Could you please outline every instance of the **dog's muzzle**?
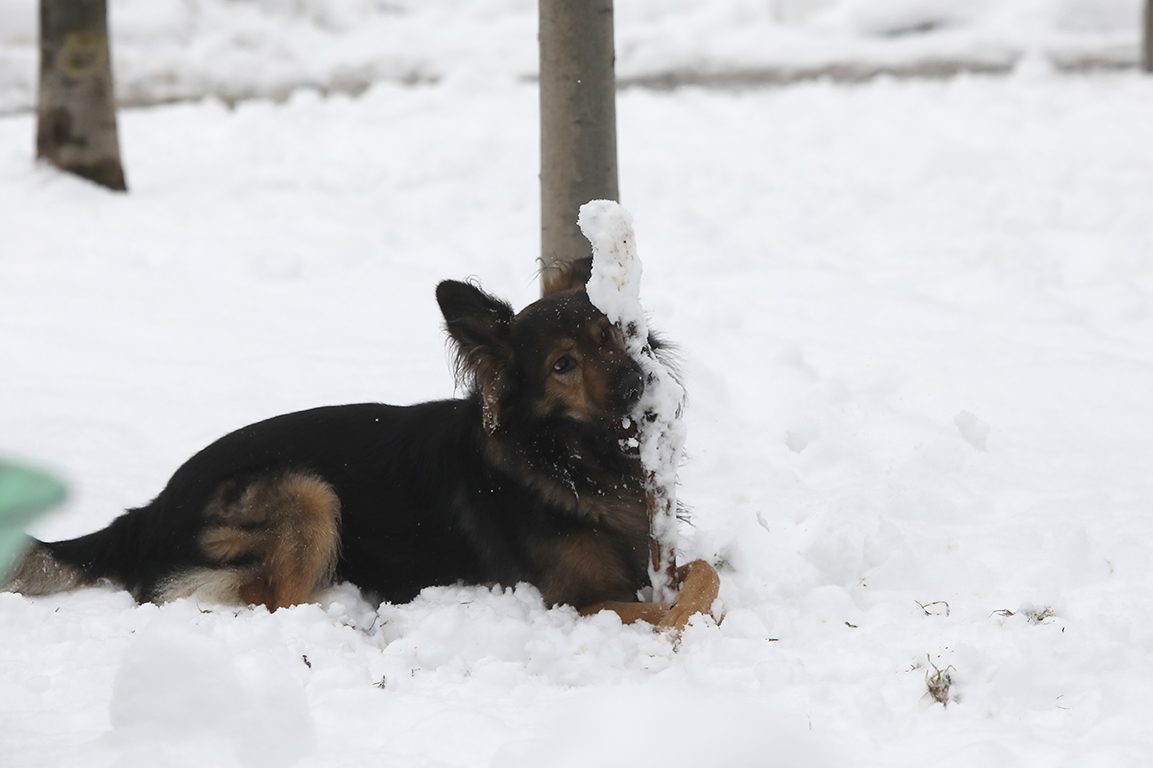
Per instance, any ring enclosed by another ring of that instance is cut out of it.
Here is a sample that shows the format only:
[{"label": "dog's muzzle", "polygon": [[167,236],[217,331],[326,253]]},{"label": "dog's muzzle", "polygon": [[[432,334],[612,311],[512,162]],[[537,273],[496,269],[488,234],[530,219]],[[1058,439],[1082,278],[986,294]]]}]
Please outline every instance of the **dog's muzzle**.
[{"label": "dog's muzzle", "polygon": [[644,379],[640,370],[633,368],[621,368],[615,373],[613,390],[616,405],[623,410],[628,410],[639,401],[644,391]]}]

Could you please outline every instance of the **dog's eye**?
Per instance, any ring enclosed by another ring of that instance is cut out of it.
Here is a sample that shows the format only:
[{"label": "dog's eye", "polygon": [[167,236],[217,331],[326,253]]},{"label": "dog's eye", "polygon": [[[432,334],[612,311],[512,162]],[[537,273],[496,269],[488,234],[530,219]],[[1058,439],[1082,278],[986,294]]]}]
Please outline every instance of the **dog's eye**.
[{"label": "dog's eye", "polygon": [[576,366],[576,361],[571,356],[565,355],[558,359],[553,366],[553,372],[559,374],[563,374],[573,370]]},{"label": "dog's eye", "polygon": [[601,342],[606,344],[613,340],[612,325],[606,325],[603,329],[601,335]]}]

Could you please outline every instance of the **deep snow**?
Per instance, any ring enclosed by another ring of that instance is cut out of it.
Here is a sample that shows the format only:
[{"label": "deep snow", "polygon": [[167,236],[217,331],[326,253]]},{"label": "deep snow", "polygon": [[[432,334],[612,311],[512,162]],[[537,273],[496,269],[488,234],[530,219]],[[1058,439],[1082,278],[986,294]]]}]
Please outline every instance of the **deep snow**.
[{"label": "deep snow", "polygon": [[[658,327],[679,345],[690,397],[688,454],[679,496],[694,509],[679,552],[720,563],[725,622],[690,625],[679,651],[645,630],[542,606],[533,589],[435,588],[407,606],[369,606],[350,586],[334,590],[323,603],[269,613],[180,602],[136,607],[124,593],[98,589],[41,599],[0,594],[0,751],[5,766],[303,765],[508,766],[623,765],[1146,766],[1153,756],[1147,681],[1153,672],[1153,446],[1153,142],[1153,81],[1133,75],[1063,77],[1025,66],[1012,78],[807,85],[738,94],[627,91],[618,99],[622,201],[633,214],[646,265],[642,299]],[[459,76],[422,88],[380,83],[359,99],[299,92],[286,103],[190,104],[120,114],[130,195],[117,195],[31,164],[31,117],[0,119],[0,451],[50,464],[72,481],[71,502],[35,530],[46,538],[83,534],[155,495],[177,464],[221,433],[269,415],[312,405],[369,400],[403,403],[452,395],[452,380],[432,291],[438,279],[472,276],[519,307],[535,298],[538,239],[536,92],[532,84]],[[935,669],[952,679],[946,708],[928,694]]]}]

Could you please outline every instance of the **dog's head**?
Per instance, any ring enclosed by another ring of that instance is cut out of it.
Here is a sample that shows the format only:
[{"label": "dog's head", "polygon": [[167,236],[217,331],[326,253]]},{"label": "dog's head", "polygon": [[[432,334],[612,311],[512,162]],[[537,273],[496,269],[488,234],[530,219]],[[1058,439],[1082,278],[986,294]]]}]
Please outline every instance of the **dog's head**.
[{"label": "dog's head", "polygon": [[627,354],[621,333],[591,302],[583,289],[576,288],[552,293],[514,314],[511,306],[467,283],[446,280],[437,287],[437,298],[456,349],[458,374],[482,400],[485,428],[491,435],[503,426],[513,428],[547,423],[619,450],[625,448],[636,427],[629,419],[644,390],[644,379],[638,364]]}]

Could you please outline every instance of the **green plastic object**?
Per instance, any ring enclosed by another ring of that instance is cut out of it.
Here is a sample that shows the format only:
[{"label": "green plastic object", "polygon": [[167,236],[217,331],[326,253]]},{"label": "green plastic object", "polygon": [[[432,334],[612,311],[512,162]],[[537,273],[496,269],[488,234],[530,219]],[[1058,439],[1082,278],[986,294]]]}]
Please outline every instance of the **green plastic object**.
[{"label": "green plastic object", "polygon": [[46,511],[60,503],[65,498],[66,490],[62,483],[51,476],[30,468],[0,461],[0,582],[16,554],[28,543],[24,532],[30,523]]}]

